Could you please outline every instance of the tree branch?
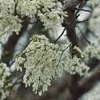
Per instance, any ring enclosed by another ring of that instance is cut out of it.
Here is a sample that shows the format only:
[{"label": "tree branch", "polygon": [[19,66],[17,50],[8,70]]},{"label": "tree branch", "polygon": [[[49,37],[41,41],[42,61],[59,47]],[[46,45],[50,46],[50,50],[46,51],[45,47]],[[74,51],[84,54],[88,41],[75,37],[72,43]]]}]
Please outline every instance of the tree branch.
[{"label": "tree branch", "polygon": [[86,92],[90,90],[95,84],[96,82],[100,80],[100,62],[99,60],[99,65],[90,73],[92,74],[87,77],[82,78],[78,83],[77,85],[78,87],[77,86],[78,93],[78,97],[77,95],[78,98]]}]

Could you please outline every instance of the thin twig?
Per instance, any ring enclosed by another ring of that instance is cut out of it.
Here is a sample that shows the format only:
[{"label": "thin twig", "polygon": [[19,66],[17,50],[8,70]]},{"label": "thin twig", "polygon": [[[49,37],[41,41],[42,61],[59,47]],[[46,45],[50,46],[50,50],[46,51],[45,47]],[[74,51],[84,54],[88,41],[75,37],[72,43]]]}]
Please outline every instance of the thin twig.
[{"label": "thin twig", "polygon": [[23,81],[17,81],[23,77],[24,76],[19,76],[12,85],[12,89],[16,84],[19,84]]},{"label": "thin twig", "polygon": [[84,2],[80,4],[75,14],[76,16],[80,10],[78,9],[81,8],[86,4],[88,0],[85,0]]},{"label": "thin twig", "polygon": [[0,33],[0,37],[4,34],[8,32],[9,31],[6,31],[1,34]]},{"label": "thin twig", "polygon": [[79,28],[80,32],[81,33],[83,37],[86,41],[89,45],[90,44],[92,43],[87,39],[82,31],[78,25],[76,26]]},{"label": "thin twig", "polygon": [[93,12],[90,10],[88,10],[80,8],[75,8],[75,10],[79,10],[87,12]]},{"label": "thin twig", "polygon": [[55,43],[59,40],[64,33],[66,29],[65,27],[62,32],[59,36],[54,42]]},{"label": "thin twig", "polygon": [[63,51],[62,49],[62,53],[61,53],[58,65],[59,67],[60,62],[62,59],[62,57],[64,53],[72,44],[71,42]]}]

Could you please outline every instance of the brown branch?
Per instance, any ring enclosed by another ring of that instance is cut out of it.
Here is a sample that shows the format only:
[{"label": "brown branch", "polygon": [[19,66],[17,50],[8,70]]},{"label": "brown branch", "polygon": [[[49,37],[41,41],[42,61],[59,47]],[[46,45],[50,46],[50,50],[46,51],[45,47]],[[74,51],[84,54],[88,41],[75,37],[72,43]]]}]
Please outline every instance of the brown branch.
[{"label": "brown branch", "polygon": [[75,46],[78,46],[78,39],[76,34],[76,30],[75,29],[77,21],[76,20],[76,15],[75,10],[77,5],[79,5],[79,7],[85,2],[87,2],[87,0],[66,0],[64,6],[63,10],[68,12],[68,17],[65,17],[63,22],[63,26],[65,27],[67,34],[66,34],[69,40],[72,44],[72,48],[71,49]]},{"label": "brown branch", "polygon": [[78,98],[86,92],[90,90],[95,84],[96,82],[100,80],[100,62],[99,65],[92,71],[91,75],[90,75],[87,77],[82,78],[78,83],[77,88],[78,93],[77,98]]},{"label": "brown branch", "polygon": [[69,40],[72,44],[73,48],[75,45],[78,46],[78,40],[76,34],[75,25],[76,27],[76,18],[73,11],[67,11],[68,13],[68,17],[65,17],[63,23],[64,28],[65,27],[67,34],[66,34]]},{"label": "brown branch", "polygon": [[66,28],[67,34],[68,37],[70,42],[72,43],[72,47],[77,46],[78,46],[78,40],[76,34],[75,25],[76,27],[76,22],[75,9],[77,5],[81,4],[84,0],[66,0],[64,6],[63,10],[68,12],[68,17],[65,17],[63,23],[64,27]]}]

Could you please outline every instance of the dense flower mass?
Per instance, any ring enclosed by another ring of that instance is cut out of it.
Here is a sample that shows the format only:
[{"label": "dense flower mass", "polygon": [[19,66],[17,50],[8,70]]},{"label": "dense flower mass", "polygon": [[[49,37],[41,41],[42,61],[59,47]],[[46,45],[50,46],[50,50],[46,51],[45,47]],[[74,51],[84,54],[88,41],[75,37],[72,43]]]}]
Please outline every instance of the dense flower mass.
[{"label": "dense flower mass", "polygon": [[[0,40],[1,42],[4,41],[7,36],[11,36],[14,31],[17,34],[19,34],[20,29],[21,31],[22,24],[21,24],[26,16],[28,19],[35,18],[38,20],[38,19],[42,22],[45,27],[46,30],[51,29],[53,26],[61,24],[61,20],[63,19],[63,16],[66,16],[66,13],[61,10],[63,8],[58,8],[57,3],[59,1],[55,0],[0,0]],[[57,76],[55,72],[56,72],[57,68],[56,70],[60,57],[60,53],[58,45],[50,44],[48,40],[48,39],[43,36],[41,38],[41,36],[38,38],[37,37],[31,40],[33,41],[31,42],[24,52],[25,53],[25,57],[19,57],[16,61],[15,63],[17,64],[16,66],[21,69],[21,68],[20,64],[24,63],[24,68],[26,68],[26,72],[23,79],[24,79],[24,83],[29,86],[30,85],[32,85],[33,89],[37,92],[37,91],[41,92],[41,90],[43,90],[42,92],[47,91],[47,88],[50,84],[51,79],[56,77]],[[34,76],[37,69],[37,75],[35,78]],[[29,81],[28,78],[29,76],[32,76]],[[33,71],[33,73],[31,69],[35,69]],[[39,40],[33,40],[37,38],[37,39]],[[31,55],[31,56],[28,55],[32,54]],[[25,67],[28,66],[30,67]],[[20,67],[18,67],[19,65]],[[39,67],[36,67],[37,66]],[[42,76],[44,77],[41,77]]]},{"label": "dense flower mass", "polygon": [[66,15],[66,13],[65,13],[60,9],[58,9],[56,3],[58,2],[55,0],[0,0],[0,34],[2,34],[6,32],[10,33],[11,34],[12,32],[16,32],[16,34],[18,34],[22,26],[21,27],[21,22],[25,20],[23,20],[24,17],[31,18],[36,18],[37,20],[40,19],[40,21],[44,23],[43,25],[44,25],[46,29],[48,29],[52,28],[53,24],[54,25],[62,23],[60,22],[62,17]]},{"label": "dense flower mass", "polygon": [[2,34],[7,31],[8,33],[15,32],[18,34],[19,31],[21,27],[21,23],[20,25],[21,21],[18,17],[18,16],[14,14],[15,12],[14,8],[15,10],[15,4],[14,0],[0,0],[0,34]]},{"label": "dense flower mass", "polygon": [[69,50],[66,51],[63,56],[62,52],[57,44],[50,43],[48,39],[44,36],[40,36],[37,35],[33,36],[30,43],[20,56],[16,58],[15,65],[17,70],[23,71],[21,70],[25,69],[25,73],[23,78],[23,82],[24,82],[26,86],[32,86],[33,90],[36,93],[42,94],[42,92],[44,92],[48,90],[48,86],[52,85],[51,84],[51,80],[62,76],[65,71],[73,75],[77,73],[82,76],[87,74],[87,73],[89,69],[85,64],[81,62],[80,58],[79,58],[76,56],[75,56],[72,58]]},{"label": "dense flower mass", "polygon": [[11,88],[11,83],[9,83],[9,80],[8,82],[7,77],[11,76],[10,75],[10,71],[8,67],[7,68],[6,64],[2,63],[0,63],[0,100],[4,100],[8,95],[9,97],[9,93]]},{"label": "dense flower mass", "polygon": [[[18,0],[18,3],[17,10],[19,13],[20,14],[24,16],[35,17],[36,13],[38,14],[38,10],[39,12],[40,10],[44,12],[44,13],[48,11],[50,9],[55,6],[55,1],[57,0]],[[23,4],[23,5],[22,6],[22,4]]]},{"label": "dense flower mass", "polygon": [[[47,91],[49,86],[51,86],[51,81],[58,78],[63,76],[64,72],[65,73],[73,75],[77,74],[81,76],[80,77],[88,75],[89,68],[84,62],[88,61],[89,59],[90,58],[95,57],[99,59],[100,59],[100,46],[93,45],[87,46],[83,53],[78,47],[74,47],[73,49],[69,47],[65,50],[66,46],[62,51],[63,44],[61,44],[57,41],[60,45],[59,47],[59,45],[55,43],[51,43],[48,38],[47,38],[43,35],[33,35],[29,43],[28,39],[31,35],[31,33],[37,34],[35,30],[36,30],[36,27],[39,31],[43,30],[43,34],[47,32],[47,33],[51,35],[52,39],[51,40],[54,38],[52,34],[55,34],[55,28],[56,26],[58,30],[62,26],[62,22],[65,17],[67,17],[67,12],[63,12],[63,6],[61,2],[59,2],[63,0],[0,0],[0,61],[3,61],[9,63],[9,67],[11,63],[12,65],[13,60],[10,58],[13,50],[13,57],[15,61],[13,64],[17,71],[20,71],[23,76],[23,83],[24,83],[26,87],[32,87],[33,91],[37,94],[42,95],[43,92]],[[2,63],[0,63],[0,100],[5,100],[8,96],[10,92],[10,91],[13,87],[9,80],[10,74],[11,74],[9,69],[6,64]],[[99,5],[100,0],[91,0],[94,9],[90,20],[89,20],[87,25],[90,31],[91,32],[95,33],[100,31],[99,29],[100,25],[99,26],[100,20],[100,10],[98,10],[100,7],[100,3]],[[17,39],[11,48],[11,51],[10,50],[9,46],[7,48],[7,54],[8,54],[10,55],[7,59],[8,61],[4,61],[6,60],[5,54],[6,50],[6,45],[10,45],[9,44],[10,42],[9,43],[10,38],[9,37],[14,33],[18,34],[20,33],[22,34],[18,38],[18,42]],[[21,36],[25,38],[27,43],[21,42],[22,40]],[[38,28],[35,26],[40,26],[44,26],[43,29]],[[20,52],[22,52],[22,53],[18,55],[15,58],[15,55]],[[80,16],[76,12],[76,17]],[[33,22],[39,22],[37,21],[41,22],[38,24]],[[23,35],[24,34],[28,35],[27,36],[27,38]],[[88,40],[84,35],[84,37],[88,42]],[[25,25],[22,24],[26,21]],[[9,54],[9,51],[12,52]],[[72,24],[73,20],[70,24]],[[66,31],[68,33],[67,28]],[[29,45],[26,47],[27,44]],[[22,45],[22,48],[18,48],[21,47]],[[60,6],[57,5],[59,4]],[[96,8],[94,7],[97,6]],[[98,42],[97,45],[99,44]],[[23,52],[21,51],[24,50]]]}]

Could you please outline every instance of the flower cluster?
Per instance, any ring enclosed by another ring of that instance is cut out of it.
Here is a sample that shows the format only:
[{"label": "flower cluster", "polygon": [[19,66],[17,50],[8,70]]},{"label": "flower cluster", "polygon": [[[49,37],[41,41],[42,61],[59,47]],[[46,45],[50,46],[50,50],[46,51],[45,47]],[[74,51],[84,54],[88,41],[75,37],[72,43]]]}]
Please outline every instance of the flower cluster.
[{"label": "flower cluster", "polygon": [[18,16],[14,14],[15,12],[14,8],[15,10],[15,4],[14,0],[5,0],[7,1],[3,0],[0,0],[0,34],[2,34],[6,32],[10,33],[15,32],[18,34],[19,30],[20,32],[21,24],[20,25],[21,21],[18,17]]},{"label": "flower cluster", "polygon": [[18,2],[17,10],[18,12],[21,16],[21,17],[26,16],[30,17],[28,18],[33,18],[37,16],[41,21],[41,22],[45,23],[42,25],[44,25],[46,29],[48,29],[53,28],[51,27],[57,24],[58,24],[62,23],[60,22],[61,16],[65,16],[67,14],[65,13],[60,9],[59,10],[56,6],[57,2],[56,0],[21,0],[19,1]]},{"label": "flower cluster", "polygon": [[7,68],[6,64],[2,63],[0,63],[0,100],[3,100],[8,97],[6,96],[9,96],[9,93],[11,88],[11,84],[7,79],[10,75],[10,71],[8,67]]},{"label": "flower cluster", "polygon": [[87,47],[84,52],[85,52],[85,59],[88,60],[90,59],[88,58],[92,58],[95,57],[99,59],[100,59],[100,46],[97,47],[94,45],[95,46],[91,45]]},{"label": "flower cluster", "polygon": [[[23,16],[29,16],[31,19],[31,17],[35,17],[36,13],[37,15],[39,10],[40,12],[40,10],[45,12],[49,10],[47,9],[52,9],[50,8],[54,7],[55,3],[54,4],[55,0],[18,0],[17,10],[19,14],[21,14]],[[22,6],[22,4],[23,4],[23,5]]]},{"label": "flower cluster", "polygon": [[51,80],[53,79],[57,79],[57,78],[62,76],[65,71],[73,75],[77,73],[82,76],[87,74],[87,73],[89,69],[85,64],[81,62],[80,58],[79,58],[76,56],[75,55],[72,59],[69,49],[68,51],[67,49],[63,56],[62,52],[57,44],[50,43],[48,39],[43,35],[43,36],[42,36],[37,35],[33,36],[30,43],[27,47],[23,52],[22,54],[17,57],[16,58],[15,63],[14,63],[17,70],[23,71],[24,68],[25,73],[23,78],[23,82],[24,82],[26,86],[32,86],[33,90],[34,91],[40,95],[44,92],[48,90],[48,86],[52,85],[51,84]]},{"label": "flower cluster", "polygon": [[26,17],[30,19],[31,18],[36,18],[40,20],[40,21],[44,23],[43,24],[45,27],[45,29],[49,29],[53,26],[57,24],[61,24],[61,20],[59,19],[63,19],[63,16],[66,16],[66,13],[62,11],[64,10],[58,9],[57,4],[58,1],[54,0],[5,0],[7,1],[3,0],[0,0],[0,34],[2,34],[7,31],[9,33],[16,32],[16,34],[18,34],[22,26],[21,27],[21,23],[24,19],[24,17]]}]

